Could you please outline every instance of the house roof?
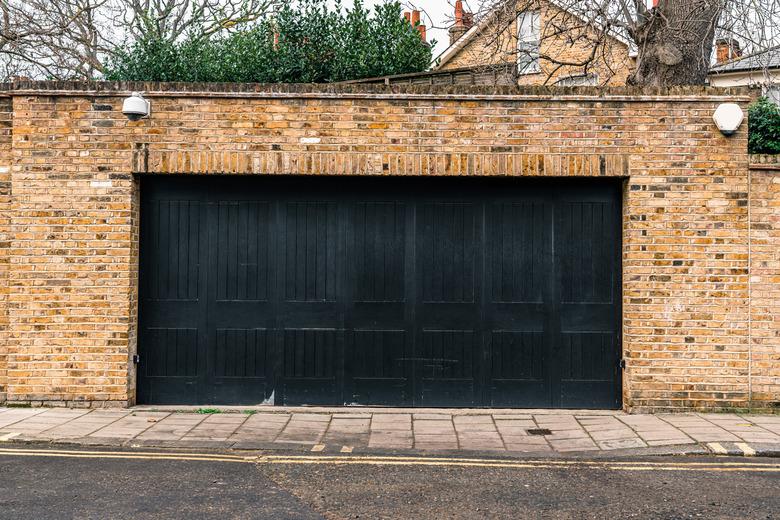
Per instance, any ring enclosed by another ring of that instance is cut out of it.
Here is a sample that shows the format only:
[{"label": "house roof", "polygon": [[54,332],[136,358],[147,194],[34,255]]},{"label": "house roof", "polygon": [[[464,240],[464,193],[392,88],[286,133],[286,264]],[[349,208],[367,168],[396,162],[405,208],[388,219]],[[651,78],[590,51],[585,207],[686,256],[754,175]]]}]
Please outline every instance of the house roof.
[{"label": "house roof", "polygon": [[[499,10],[504,7],[506,3],[514,0],[509,0],[498,4],[489,12],[483,16],[466,32],[446,49],[437,57],[438,63],[433,70],[440,68],[452,58],[477,35],[499,14]],[[632,43],[627,39],[621,35],[613,31],[609,31],[609,35],[618,41],[628,46],[630,50],[633,49]],[[554,6],[565,10],[565,6],[561,4],[558,0],[545,0]]]},{"label": "house roof", "polygon": [[757,70],[772,69],[780,69],[780,44],[769,49],[750,54],[730,61],[725,63],[716,65],[711,68],[711,73],[716,74],[721,74],[739,72],[745,72]]}]

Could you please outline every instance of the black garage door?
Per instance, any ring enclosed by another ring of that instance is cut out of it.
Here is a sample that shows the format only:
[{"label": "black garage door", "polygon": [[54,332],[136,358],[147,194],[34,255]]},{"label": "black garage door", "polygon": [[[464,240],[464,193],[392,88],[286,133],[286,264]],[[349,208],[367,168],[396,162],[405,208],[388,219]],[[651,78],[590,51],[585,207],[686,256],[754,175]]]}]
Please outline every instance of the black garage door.
[{"label": "black garage door", "polygon": [[619,183],[480,179],[144,177],[142,183],[138,402],[169,404],[339,404],[426,406],[556,407],[616,408],[620,406],[619,264],[620,192]]}]

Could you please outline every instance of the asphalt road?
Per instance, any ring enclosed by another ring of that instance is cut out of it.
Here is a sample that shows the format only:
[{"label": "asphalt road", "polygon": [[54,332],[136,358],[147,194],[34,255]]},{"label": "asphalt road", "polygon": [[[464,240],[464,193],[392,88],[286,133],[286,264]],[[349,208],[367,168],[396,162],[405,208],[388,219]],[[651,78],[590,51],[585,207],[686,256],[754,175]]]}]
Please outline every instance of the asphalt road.
[{"label": "asphalt road", "polygon": [[344,464],[354,458],[328,460],[320,457],[245,461],[234,455],[232,459],[190,460],[201,456],[186,455],[179,460],[162,460],[158,458],[120,459],[93,454],[85,458],[64,458],[42,451],[25,453],[0,452],[0,518],[18,519],[81,518],[306,518],[400,518],[405,519],[538,518],[763,519],[780,518],[780,459],[681,458],[622,459],[617,463],[558,462],[554,464],[514,462],[508,468],[489,460],[477,464],[443,461],[429,466],[430,459],[414,459],[395,466],[397,459],[368,459],[358,464]]},{"label": "asphalt road", "polygon": [[261,518],[318,519],[323,518],[296,498],[282,490],[258,471],[254,465],[215,461],[123,460],[93,458],[85,459],[9,456],[0,454],[0,518],[5,519],[173,519],[250,519]]}]

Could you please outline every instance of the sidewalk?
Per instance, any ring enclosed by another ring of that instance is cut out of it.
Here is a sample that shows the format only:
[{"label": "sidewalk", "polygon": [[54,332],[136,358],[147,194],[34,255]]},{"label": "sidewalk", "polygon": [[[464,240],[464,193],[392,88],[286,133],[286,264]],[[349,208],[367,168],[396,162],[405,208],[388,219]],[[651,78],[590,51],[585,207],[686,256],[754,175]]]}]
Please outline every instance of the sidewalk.
[{"label": "sidewalk", "polygon": [[555,455],[580,453],[614,455],[622,454],[707,453],[739,455],[780,455],[780,415],[705,414],[701,413],[632,415],[620,412],[541,410],[420,410],[397,409],[301,408],[220,409],[223,413],[196,413],[194,408],[187,411],[143,408],[92,410],[56,408],[0,408],[0,443],[22,441],[132,447],[206,448],[259,450],[286,450],[351,453],[393,450],[411,452],[486,452],[521,455]]}]

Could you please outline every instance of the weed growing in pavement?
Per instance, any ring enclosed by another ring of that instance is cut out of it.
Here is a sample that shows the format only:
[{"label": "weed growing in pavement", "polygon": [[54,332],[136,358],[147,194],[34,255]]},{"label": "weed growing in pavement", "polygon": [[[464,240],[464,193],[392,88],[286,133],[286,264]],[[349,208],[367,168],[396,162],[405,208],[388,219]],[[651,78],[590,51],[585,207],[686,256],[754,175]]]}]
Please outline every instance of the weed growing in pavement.
[{"label": "weed growing in pavement", "polygon": [[218,409],[214,408],[198,408],[195,413],[200,414],[215,414],[222,413],[222,411]]}]

